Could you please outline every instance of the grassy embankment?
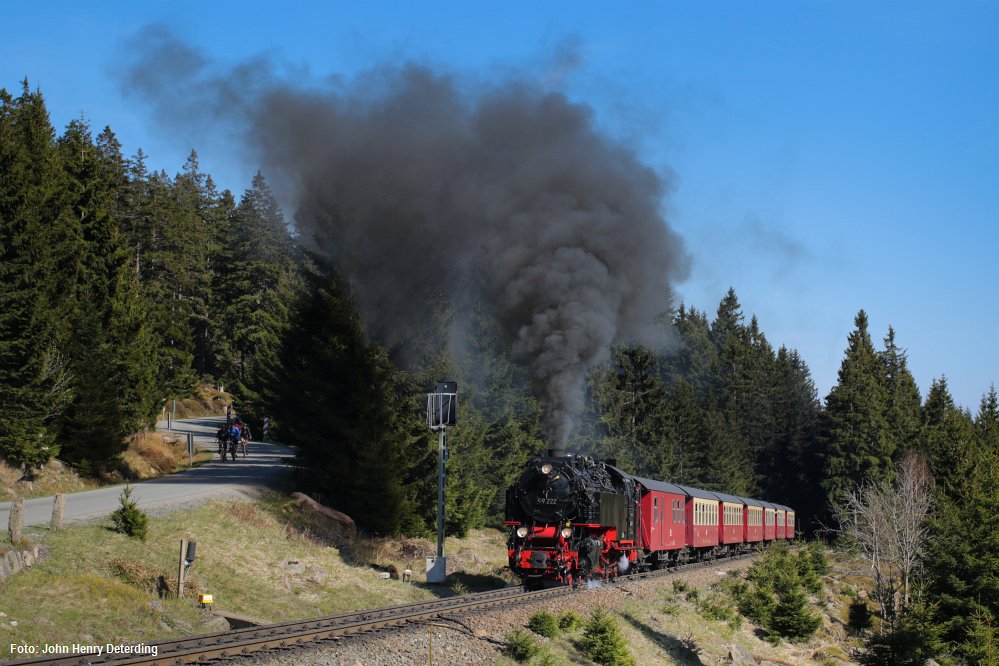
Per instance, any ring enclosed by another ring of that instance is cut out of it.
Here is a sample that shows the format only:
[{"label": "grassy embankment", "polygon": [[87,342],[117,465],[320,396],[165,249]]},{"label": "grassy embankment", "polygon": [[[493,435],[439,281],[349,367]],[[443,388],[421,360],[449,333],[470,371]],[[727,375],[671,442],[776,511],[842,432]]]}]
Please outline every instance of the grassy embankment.
[{"label": "grassy embankment", "polygon": [[[619,602],[607,608],[620,628],[630,653],[638,664],[691,665],[718,663],[751,663],[744,657],[751,656],[758,663],[791,665],[806,664],[837,666],[854,663],[850,656],[851,650],[862,645],[862,636],[849,626],[849,607],[856,599],[866,599],[870,586],[870,580],[856,574],[858,563],[845,555],[826,551],[832,571],[822,578],[822,591],[809,597],[809,607],[821,617],[821,625],[815,635],[803,643],[766,641],[762,630],[738,614],[734,601],[725,591],[726,583],[721,575],[716,582],[686,585],[684,577],[663,579],[654,597],[623,595]],[[542,665],[589,663],[581,652],[582,627],[549,640],[532,634],[542,650],[527,664]],[[512,666],[518,662],[504,655],[496,662],[501,666]],[[729,577],[741,575],[731,571]]]},{"label": "grassy embankment", "polygon": [[[107,523],[71,526],[56,533],[40,527],[26,530],[27,538],[48,548],[49,556],[30,570],[17,574],[0,588],[0,629],[0,658],[9,657],[9,643],[138,642],[224,630],[228,625],[220,618],[196,606],[197,592],[213,593],[216,609],[273,622],[433,598],[436,593],[425,584],[423,557],[433,551],[426,538],[396,541],[361,537],[349,543],[335,540],[322,520],[306,513],[286,496],[276,494],[258,501],[215,501],[187,511],[151,518],[146,542],[110,531]],[[483,581],[499,585],[505,554],[502,534],[494,530],[477,532],[467,540],[448,540],[449,569],[462,571],[451,578],[455,589]],[[184,600],[174,599],[180,538],[197,540],[197,560],[189,571]],[[371,564],[414,570],[414,584],[382,579]]]}]

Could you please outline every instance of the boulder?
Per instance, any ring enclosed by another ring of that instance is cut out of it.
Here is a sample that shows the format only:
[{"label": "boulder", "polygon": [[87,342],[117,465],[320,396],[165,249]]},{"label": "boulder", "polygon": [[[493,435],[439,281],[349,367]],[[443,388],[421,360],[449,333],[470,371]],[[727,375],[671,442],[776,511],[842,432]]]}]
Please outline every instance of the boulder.
[{"label": "boulder", "polygon": [[356,525],[350,517],[343,513],[320,504],[304,493],[296,492],[291,495],[299,505],[327,519],[335,529],[339,536],[348,539],[352,539],[356,537],[357,533]]}]

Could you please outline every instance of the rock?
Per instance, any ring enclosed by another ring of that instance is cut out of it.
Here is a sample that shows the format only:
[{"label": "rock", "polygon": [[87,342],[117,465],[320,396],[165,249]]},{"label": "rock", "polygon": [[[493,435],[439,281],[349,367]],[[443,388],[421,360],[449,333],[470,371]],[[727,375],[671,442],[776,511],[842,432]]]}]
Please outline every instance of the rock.
[{"label": "rock", "polygon": [[39,616],[35,618],[35,622],[43,626],[55,626],[54,622],[48,618],[43,616]]},{"label": "rock", "polygon": [[153,600],[148,602],[148,607],[153,611],[160,614],[166,613],[166,609],[161,602]]},{"label": "rock", "polygon": [[758,666],[758,663],[749,651],[740,645],[736,644],[731,644],[728,649],[728,653],[729,663],[739,666]]},{"label": "rock", "polygon": [[217,633],[230,630],[230,623],[225,618],[216,615],[212,615],[205,618],[203,626],[206,631],[212,633]]},{"label": "rock", "polygon": [[308,575],[308,580],[316,584],[323,584],[327,576],[326,572],[321,568],[317,566],[308,566],[306,570]]},{"label": "rock", "polygon": [[357,534],[357,530],[356,525],[350,517],[343,513],[320,504],[304,493],[296,492],[292,495],[300,506],[306,507],[310,510],[322,516],[331,522],[336,529],[334,530],[341,536],[348,539],[354,539]]},{"label": "rock", "polygon": [[379,576],[382,578],[390,578],[394,580],[399,580],[400,578],[398,570],[394,565],[386,565],[372,564],[370,567],[380,572],[387,573],[389,576]]}]

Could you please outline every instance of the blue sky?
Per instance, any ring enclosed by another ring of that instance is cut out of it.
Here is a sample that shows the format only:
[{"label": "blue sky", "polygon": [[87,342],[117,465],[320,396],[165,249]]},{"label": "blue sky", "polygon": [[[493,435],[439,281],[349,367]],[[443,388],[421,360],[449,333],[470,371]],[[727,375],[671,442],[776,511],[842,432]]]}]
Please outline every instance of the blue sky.
[{"label": "blue sky", "polygon": [[[822,398],[834,383],[854,315],[866,309],[876,343],[893,325],[924,397],[932,379],[945,374],[957,403],[973,409],[999,375],[999,307],[995,264],[999,237],[999,5],[987,1],[873,3],[844,1],[811,2],[565,3],[433,3],[79,2],[8,3],[0,29],[0,86],[15,90],[25,75],[42,88],[57,129],[82,114],[96,127],[112,126],[130,155],[143,148],[151,166],[177,172],[191,148],[198,148],[203,169],[237,194],[247,187],[258,165],[241,162],[222,145],[204,146],[182,132],[158,128],[139,104],[122,97],[113,70],[128,55],[123,43],[144,25],[160,21],[209,55],[229,64],[263,52],[317,76],[352,73],[386,61],[417,60],[481,78],[517,69],[592,106],[606,130],[632,143],[646,162],[674,177],[675,190],[663,206],[693,258],[691,276],[676,288],[682,300],[712,313],[729,285],[735,288],[746,314],[755,313],[771,342],[798,349],[811,368]],[[578,65],[562,69],[553,53],[578,53]]]}]

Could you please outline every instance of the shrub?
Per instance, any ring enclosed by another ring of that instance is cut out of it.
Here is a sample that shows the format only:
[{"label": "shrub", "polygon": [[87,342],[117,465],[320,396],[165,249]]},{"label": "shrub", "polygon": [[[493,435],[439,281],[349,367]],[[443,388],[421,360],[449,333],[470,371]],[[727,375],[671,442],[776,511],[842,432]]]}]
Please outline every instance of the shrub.
[{"label": "shrub", "polygon": [[806,551],[807,555],[811,561],[812,567],[819,576],[827,575],[831,571],[826,555],[825,548],[821,542],[815,541],[807,543]]},{"label": "shrub", "polygon": [[821,583],[814,569],[811,556],[805,553],[795,555],[783,544],[778,544],[767,551],[763,558],[754,563],[747,573],[747,583],[742,586],[732,584],[728,589],[736,599],[739,611],[764,629],[768,640],[776,642],[783,638],[793,641],[805,641],[821,626],[821,618],[808,608],[806,589],[820,591]]},{"label": "shrub", "polygon": [[853,629],[859,631],[868,629],[872,624],[872,614],[870,609],[865,600],[857,599],[850,604],[848,612],[848,625]]},{"label": "shrub", "polygon": [[558,635],[560,628],[560,624],[558,618],[552,613],[548,611],[540,611],[533,614],[530,618],[527,625],[530,630],[539,635],[549,638],[553,638]]},{"label": "shrub", "polygon": [[126,485],[120,496],[120,508],[113,512],[111,516],[114,531],[120,532],[132,537],[136,537],[143,541],[145,540],[148,527],[148,517],[137,505],[135,501],[131,498],[132,490],[130,486]]},{"label": "shrub", "polygon": [[666,615],[671,616],[677,615],[680,610],[680,606],[678,602],[672,599],[667,599],[662,608],[662,612]]},{"label": "shrub", "polygon": [[685,598],[688,602],[696,604],[700,598],[698,589],[691,589],[686,592]]},{"label": "shrub", "polygon": [[[869,637],[864,648],[857,657],[858,662],[866,666],[921,666],[930,658],[938,655],[944,647],[940,639],[941,629],[933,614],[933,609],[923,603],[917,601],[898,616],[893,631],[885,633],[876,633]],[[996,663],[993,661],[980,661],[968,663]]]},{"label": "shrub", "polygon": [[698,605],[698,613],[706,619],[727,622],[733,629],[740,628],[743,619],[738,615],[738,610],[732,600],[724,595],[717,593],[711,593],[704,598]]},{"label": "shrub", "polygon": [[539,647],[534,638],[528,632],[521,630],[515,630],[506,636],[507,644],[505,651],[510,657],[519,662],[523,662],[529,660],[539,652]]},{"label": "shrub", "polygon": [[570,610],[562,614],[559,618],[559,628],[565,632],[572,632],[579,628],[583,623],[583,621],[579,614]]},{"label": "shrub", "polygon": [[677,579],[672,581],[672,585],[673,593],[677,594],[685,592],[689,589],[685,581],[681,579]]},{"label": "shrub", "polygon": [[589,659],[603,666],[635,666],[635,660],[628,650],[623,635],[615,620],[605,609],[597,607],[592,613],[586,626],[581,644],[582,651]]},{"label": "shrub", "polygon": [[565,663],[563,660],[554,654],[546,650],[542,649],[539,654],[532,662],[532,666],[560,666]]}]

